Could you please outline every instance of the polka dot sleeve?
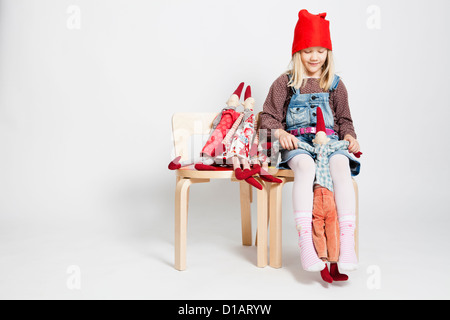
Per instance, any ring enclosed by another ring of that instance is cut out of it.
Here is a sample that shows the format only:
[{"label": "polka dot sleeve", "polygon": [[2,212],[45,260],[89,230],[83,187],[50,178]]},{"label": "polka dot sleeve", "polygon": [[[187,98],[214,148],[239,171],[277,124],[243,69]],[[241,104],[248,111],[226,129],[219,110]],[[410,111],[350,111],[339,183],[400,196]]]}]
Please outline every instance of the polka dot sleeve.
[{"label": "polka dot sleeve", "polygon": [[348,101],[348,95],[346,87],[341,79],[335,91],[330,94],[330,107],[334,113],[335,125],[334,129],[338,134],[341,140],[348,134],[353,136],[356,140],[357,136],[355,132]]}]

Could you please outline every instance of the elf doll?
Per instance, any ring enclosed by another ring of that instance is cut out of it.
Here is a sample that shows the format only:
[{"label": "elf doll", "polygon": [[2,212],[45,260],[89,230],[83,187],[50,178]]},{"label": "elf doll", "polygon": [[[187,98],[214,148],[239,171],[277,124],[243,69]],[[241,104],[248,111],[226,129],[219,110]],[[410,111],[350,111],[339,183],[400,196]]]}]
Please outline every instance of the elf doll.
[{"label": "elf doll", "polygon": [[176,170],[182,167],[190,165],[194,163],[197,170],[217,170],[217,167],[211,167],[215,163],[214,159],[217,153],[221,152],[223,137],[224,139],[226,133],[232,126],[235,121],[239,118],[240,113],[235,110],[240,104],[240,96],[245,83],[242,81],[226,103],[227,107],[223,108],[221,112],[216,117],[213,122],[209,137],[201,152],[199,157],[194,158],[194,161],[187,161],[179,162],[181,157],[177,157],[169,163],[168,169],[172,170]]},{"label": "elf doll", "polygon": [[[262,179],[269,182],[281,183],[281,180],[270,175],[266,170],[262,168],[259,159],[264,159],[258,155],[258,135],[255,129],[257,127],[256,118],[253,110],[255,101],[251,94],[251,87],[247,86],[244,97],[243,112],[233,125],[232,129],[228,133],[223,142],[225,149],[224,157],[227,159],[227,164],[231,160],[235,173],[235,177],[239,180],[244,180],[253,186],[261,190],[262,188],[261,184],[252,177],[258,173]],[[267,162],[263,161],[266,166]],[[242,164],[243,170],[241,168]]]},{"label": "elf doll", "polygon": [[[252,167],[250,167],[249,158],[254,155],[257,148],[257,144],[250,148],[251,143],[255,136],[255,116],[253,111],[254,103],[254,98],[251,97],[251,86],[246,87],[244,106],[244,111],[242,114],[236,111],[240,103],[240,97],[245,83],[242,82],[228,100],[227,105],[218,116],[214,119],[210,135],[198,158],[194,158],[194,162],[190,161],[179,162],[181,157],[176,158],[170,162],[168,168],[174,170],[195,163],[194,169],[204,171],[212,171],[228,169],[226,166],[232,163],[236,178],[245,181],[258,189],[262,189],[261,184],[252,176],[260,175],[261,179],[270,182],[281,183],[281,180],[272,176],[256,161],[252,161]],[[243,166],[243,171],[241,168],[241,162]],[[228,158],[230,163],[226,163]]]},{"label": "elf doll", "polygon": [[[321,272],[322,279],[327,282],[348,280],[348,276],[339,272],[337,263],[339,256],[339,229],[337,213],[333,192],[333,185],[329,167],[329,156],[337,150],[347,150],[350,142],[342,140],[330,142],[330,138],[327,137],[325,124],[321,107],[317,107],[317,121],[315,139],[312,140],[313,146],[300,141],[298,143],[299,147],[308,151],[315,155],[316,171],[314,186],[313,221],[313,241],[318,257],[325,261],[330,261],[330,272],[327,265]],[[362,153],[358,152],[355,156],[359,158]]]}]

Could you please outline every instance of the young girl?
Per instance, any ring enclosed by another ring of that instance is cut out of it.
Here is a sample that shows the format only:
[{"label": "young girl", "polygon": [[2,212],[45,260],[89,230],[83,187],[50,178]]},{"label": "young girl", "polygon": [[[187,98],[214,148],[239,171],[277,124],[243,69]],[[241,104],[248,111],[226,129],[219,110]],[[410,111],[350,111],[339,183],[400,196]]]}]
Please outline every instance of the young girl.
[{"label": "young girl", "polygon": [[317,107],[321,108],[324,118],[327,136],[333,141],[342,140],[350,141],[348,150],[340,150],[331,154],[329,160],[331,176],[333,183],[340,230],[340,243],[339,268],[349,271],[357,269],[357,260],[354,245],[355,213],[355,196],[351,176],[359,174],[360,164],[350,153],[357,153],[360,149],[355,132],[348,103],[347,90],[341,79],[335,75],[329,26],[329,21],[325,19],[326,13],[314,15],[305,10],[301,10],[294,34],[292,53],[291,69],[277,78],[271,87],[265,102],[261,116],[261,128],[270,130],[273,136],[278,139],[282,148],[279,168],[292,169],[294,173],[293,196],[293,210],[299,237],[300,255],[303,268],[308,271],[323,271],[327,266],[317,255],[313,245],[312,234],[313,185],[315,177],[315,162],[312,154],[306,150],[298,148],[297,143],[301,141],[312,145],[317,119]]}]

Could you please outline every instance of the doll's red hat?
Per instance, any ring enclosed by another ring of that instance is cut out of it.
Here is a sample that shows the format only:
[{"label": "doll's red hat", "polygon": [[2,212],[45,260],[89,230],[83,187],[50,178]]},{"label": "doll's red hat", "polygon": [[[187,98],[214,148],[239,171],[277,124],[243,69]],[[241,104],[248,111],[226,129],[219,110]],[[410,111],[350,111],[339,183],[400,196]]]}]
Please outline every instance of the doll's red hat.
[{"label": "doll's red hat", "polygon": [[240,84],[233,94],[235,94],[240,98],[244,85],[244,82],[241,82]]},{"label": "doll's red hat", "polygon": [[326,129],[323,115],[322,111],[320,107],[317,107],[317,112],[316,110],[317,115],[316,132],[316,134],[321,131],[325,132],[326,134]]},{"label": "doll's red hat", "polygon": [[251,87],[249,86],[247,86],[244,97],[244,102],[247,98],[251,97]]},{"label": "doll's red hat", "polygon": [[294,38],[292,50],[292,55],[300,50],[311,47],[323,47],[332,50],[332,46],[329,26],[330,22],[325,19],[327,13],[321,13],[317,15],[312,14],[303,8],[298,15],[299,18],[294,31]]}]

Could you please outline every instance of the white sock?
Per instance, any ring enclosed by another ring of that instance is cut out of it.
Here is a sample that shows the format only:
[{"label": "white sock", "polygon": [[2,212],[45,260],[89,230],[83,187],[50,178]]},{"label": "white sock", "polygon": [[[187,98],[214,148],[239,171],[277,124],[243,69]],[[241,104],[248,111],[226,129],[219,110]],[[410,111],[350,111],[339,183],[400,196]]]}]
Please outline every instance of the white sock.
[{"label": "white sock", "polygon": [[313,244],[312,235],[312,219],[313,197],[313,185],[315,174],[315,163],[311,156],[305,154],[301,154],[291,159],[288,163],[289,167],[294,171],[293,195],[293,202],[294,216],[299,236],[299,240],[300,254],[302,266],[304,270],[313,272],[322,271],[325,267],[325,263],[321,260],[318,257]]},{"label": "white sock", "polygon": [[298,242],[300,249],[300,254],[302,266],[304,270],[314,272],[318,271],[322,271],[325,267],[325,263],[319,258],[315,250],[312,238],[312,212],[295,212],[295,217],[299,238]]},{"label": "white sock", "polygon": [[358,263],[355,250],[355,242],[354,237],[356,218],[355,212],[356,212],[355,194],[349,166],[349,161],[347,157],[343,155],[336,155],[330,158],[330,170],[333,182],[334,191],[340,230],[340,254],[338,263],[341,270],[348,271],[356,270],[358,266]]}]

